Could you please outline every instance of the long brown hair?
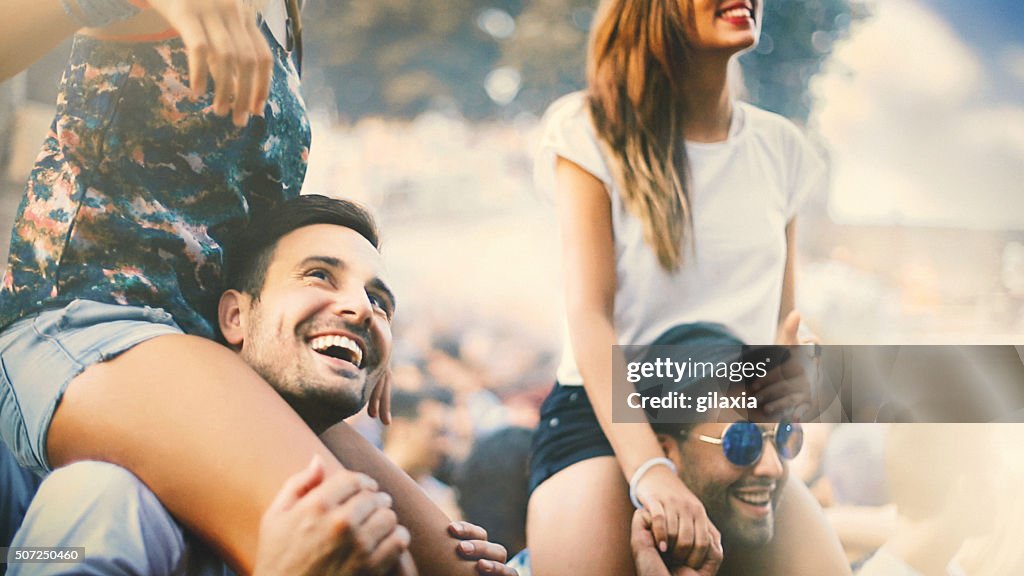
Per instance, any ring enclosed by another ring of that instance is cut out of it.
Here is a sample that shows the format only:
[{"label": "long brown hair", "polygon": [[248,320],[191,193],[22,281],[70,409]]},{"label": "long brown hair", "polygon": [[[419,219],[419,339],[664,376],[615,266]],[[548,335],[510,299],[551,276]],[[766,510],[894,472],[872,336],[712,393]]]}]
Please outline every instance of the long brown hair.
[{"label": "long brown hair", "polygon": [[686,0],[605,0],[598,13],[591,37],[587,69],[589,110],[598,136],[612,161],[611,167],[626,208],[642,222],[645,240],[655,253],[661,266],[668,271],[677,270],[683,259],[682,246],[693,246],[692,221],[689,197],[689,168],[683,138],[684,109],[681,92],[690,52],[684,28],[693,6]]}]

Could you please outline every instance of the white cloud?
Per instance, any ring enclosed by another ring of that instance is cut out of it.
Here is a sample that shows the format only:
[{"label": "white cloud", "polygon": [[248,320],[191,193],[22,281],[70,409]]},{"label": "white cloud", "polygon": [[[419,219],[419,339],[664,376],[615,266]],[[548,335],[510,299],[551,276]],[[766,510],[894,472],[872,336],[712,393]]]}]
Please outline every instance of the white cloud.
[{"label": "white cloud", "polygon": [[842,221],[939,225],[978,228],[1024,228],[1024,194],[1019,194],[1024,168],[1024,107],[1013,105],[991,107],[980,100],[988,79],[980,59],[947,22],[916,0],[886,0],[875,5],[874,17],[855,28],[849,40],[837,46],[834,56],[813,87],[820,103],[813,120],[829,144],[834,165],[833,215]]},{"label": "white cloud", "polygon": [[1002,62],[1005,72],[1011,77],[1019,81],[1024,81],[1024,46],[1020,45],[1013,45],[1004,50],[1002,56]]}]

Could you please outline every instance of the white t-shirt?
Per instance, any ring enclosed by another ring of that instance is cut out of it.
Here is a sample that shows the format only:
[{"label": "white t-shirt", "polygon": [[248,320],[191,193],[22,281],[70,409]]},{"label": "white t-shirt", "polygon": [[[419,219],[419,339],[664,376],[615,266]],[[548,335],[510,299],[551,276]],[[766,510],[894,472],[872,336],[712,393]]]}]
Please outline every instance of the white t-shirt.
[{"label": "white t-shirt", "polygon": [[[284,0],[267,0],[262,9],[261,13],[271,32],[280,46],[287,47],[287,8]],[[304,0],[300,0],[299,4],[300,10],[304,4]]]},{"label": "white t-shirt", "polygon": [[[649,344],[674,325],[701,321],[721,323],[749,344],[773,344],[776,335],[787,251],[785,228],[805,199],[827,188],[826,166],[796,126],[780,116],[741,102],[735,104],[728,140],[717,143],[686,143],[691,175],[690,199],[693,217],[694,250],[684,249],[684,262],[676,273],[666,273],[643,237],[643,225],[625,208],[593,128],[583,93],[577,92],[559,99],[547,111],[534,174],[539,189],[553,193],[556,156],[572,161],[604,183],[611,202],[617,283],[613,320],[619,344]],[[566,328],[558,381],[564,385],[582,385],[582,379],[575,364]]]}]

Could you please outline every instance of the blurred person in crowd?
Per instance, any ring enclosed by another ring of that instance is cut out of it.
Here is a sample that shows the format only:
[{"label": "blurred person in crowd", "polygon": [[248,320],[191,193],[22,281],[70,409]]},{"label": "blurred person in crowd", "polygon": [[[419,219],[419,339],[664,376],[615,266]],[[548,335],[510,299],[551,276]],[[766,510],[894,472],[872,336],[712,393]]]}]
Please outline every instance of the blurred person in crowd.
[{"label": "blurred person in crowd", "polygon": [[887,424],[855,424],[804,424],[805,441],[803,450],[790,466],[790,473],[804,482],[822,507],[842,546],[851,567],[855,569],[884,543],[891,533],[896,521],[895,507],[890,504],[885,479],[884,452]]},{"label": "blurred person in crowd", "polygon": [[463,518],[486,529],[490,540],[503,545],[512,557],[526,546],[526,524],[528,464],[532,429],[508,426],[478,440],[469,456],[458,468],[455,485]]},{"label": "blurred person in crowd", "polygon": [[427,364],[428,373],[439,383],[455,391],[457,405],[467,413],[468,423],[472,428],[468,443],[462,447],[467,455],[474,437],[482,435],[506,425],[507,415],[499,397],[487,387],[486,377],[480,366],[473,366],[464,361],[458,340],[450,336],[441,336],[435,338],[434,346],[428,355]]},{"label": "blurred person in crowd", "polygon": [[843,546],[852,567],[856,568],[888,539],[895,527],[897,510],[891,503],[886,478],[884,457],[888,425],[867,423],[838,425],[831,431],[822,456],[820,478],[811,486]]},{"label": "blurred person in crowd", "polygon": [[461,517],[454,490],[434,476],[448,456],[448,436],[453,398],[450,392],[437,388],[414,392],[395,389],[391,401],[392,423],[383,433],[383,452],[388,458],[419,484],[429,497],[436,504],[451,518]]},{"label": "blurred person in crowd", "polygon": [[[404,362],[397,364],[392,360],[390,384],[393,390],[420,391],[424,387],[425,377],[418,367],[413,363]],[[383,442],[384,426],[382,422],[370,415],[365,409],[346,421],[366,439],[377,448],[383,448]]]},{"label": "blurred person in crowd", "polygon": [[[222,296],[218,310],[219,327],[226,343],[254,368],[332,450],[346,450],[354,466],[375,480],[395,502],[394,511],[416,539],[410,546],[417,563],[447,575],[469,565],[459,562],[454,547],[482,573],[512,573],[499,563],[506,557],[502,547],[484,541],[482,532],[464,523],[451,524],[443,534],[434,528],[445,517],[410,478],[345,424],[334,425],[362,409],[391,352],[390,322],[395,304],[378,249],[378,232],[370,214],[351,202],[310,195],[288,201],[273,214],[253,222],[243,233],[229,265],[231,287]],[[143,573],[167,573],[193,560],[182,530],[136,475],[108,463],[86,462],[68,465],[46,478],[14,545],[82,545],[90,542],[88,561],[98,567],[118,565],[128,560]],[[338,495],[323,506],[294,506],[306,493],[291,481],[264,515],[263,531],[277,535],[260,541],[273,548],[287,547],[288,532],[277,525],[319,523],[319,515],[338,516],[329,509],[348,500],[337,488],[352,485],[353,472],[328,473],[321,461],[300,474],[308,485],[336,486],[330,492]],[[393,524],[404,550],[410,537]],[[342,548],[351,544],[345,537],[329,543]],[[261,552],[263,560],[274,562],[274,556]],[[334,530],[341,526],[326,522],[325,529]],[[347,516],[337,521],[359,523]],[[386,536],[379,524],[374,533]]]},{"label": "blurred person in crowd", "polygon": [[[612,345],[646,345],[677,325],[699,322],[721,324],[749,345],[796,344],[800,317],[795,311],[796,214],[808,196],[825,191],[828,175],[823,161],[789,120],[735,100],[729,71],[736,55],[757,45],[764,3],[720,0],[604,0],[592,26],[586,90],[558,99],[546,114],[536,167],[539,185],[555,197],[561,230],[568,332],[556,385],[545,403],[534,447],[527,532],[535,572],[541,576],[568,574],[627,575],[635,570],[629,554],[630,524],[634,507],[646,510],[657,547],[672,555],[704,559],[720,535],[698,498],[665,461],[656,436],[646,424],[612,423]],[[788,574],[819,574],[846,569],[840,549],[833,557],[806,554],[801,542],[783,542],[769,551],[786,557]],[[821,519],[821,513],[801,482],[788,482],[782,507],[800,507],[799,516]],[[819,520],[808,524],[822,531],[799,530],[804,541],[832,541],[827,524]],[[579,404],[592,404],[596,417],[586,428],[573,416]],[[775,416],[792,407],[781,401],[771,410]]]},{"label": "blurred person in crowd", "polygon": [[887,541],[860,569],[858,576],[952,576],[964,574],[963,567],[955,560],[962,547],[970,539],[995,536],[999,511],[1006,494],[997,490],[1000,468],[994,445],[994,427],[989,425],[939,424],[895,424],[888,433],[885,459],[888,484],[898,515],[895,527]]},{"label": "blurred person in crowd", "polygon": [[[0,392],[0,435],[22,465],[41,475],[77,460],[103,460],[125,467],[139,477],[183,523],[204,536],[237,570],[250,571],[254,567],[259,521],[285,480],[319,453],[328,477],[343,468],[341,462],[254,370],[216,340],[216,305],[224,287],[225,243],[251,218],[270,212],[301,189],[309,156],[310,130],[298,74],[302,43],[298,0],[9,0],[0,27],[0,79],[10,78],[71,34],[76,34],[59,92],[55,117],[33,169],[12,230],[9,259],[0,291],[0,347],[5,373]],[[373,414],[387,397],[385,378],[369,402]]]}]

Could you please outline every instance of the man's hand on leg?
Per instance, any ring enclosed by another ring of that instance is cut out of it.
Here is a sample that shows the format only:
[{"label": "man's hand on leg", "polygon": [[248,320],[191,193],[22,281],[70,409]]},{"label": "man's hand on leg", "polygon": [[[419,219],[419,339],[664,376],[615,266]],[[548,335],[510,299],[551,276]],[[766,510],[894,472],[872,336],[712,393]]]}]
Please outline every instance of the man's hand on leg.
[{"label": "man's hand on leg", "polygon": [[408,555],[409,532],[397,523],[397,517],[391,509],[391,497],[377,490],[377,483],[365,475],[348,471],[339,472],[327,477],[319,460],[315,457],[309,466],[288,480],[262,518],[255,574],[261,576],[308,575],[331,573],[343,575],[369,574],[413,576],[417,573]]}]

